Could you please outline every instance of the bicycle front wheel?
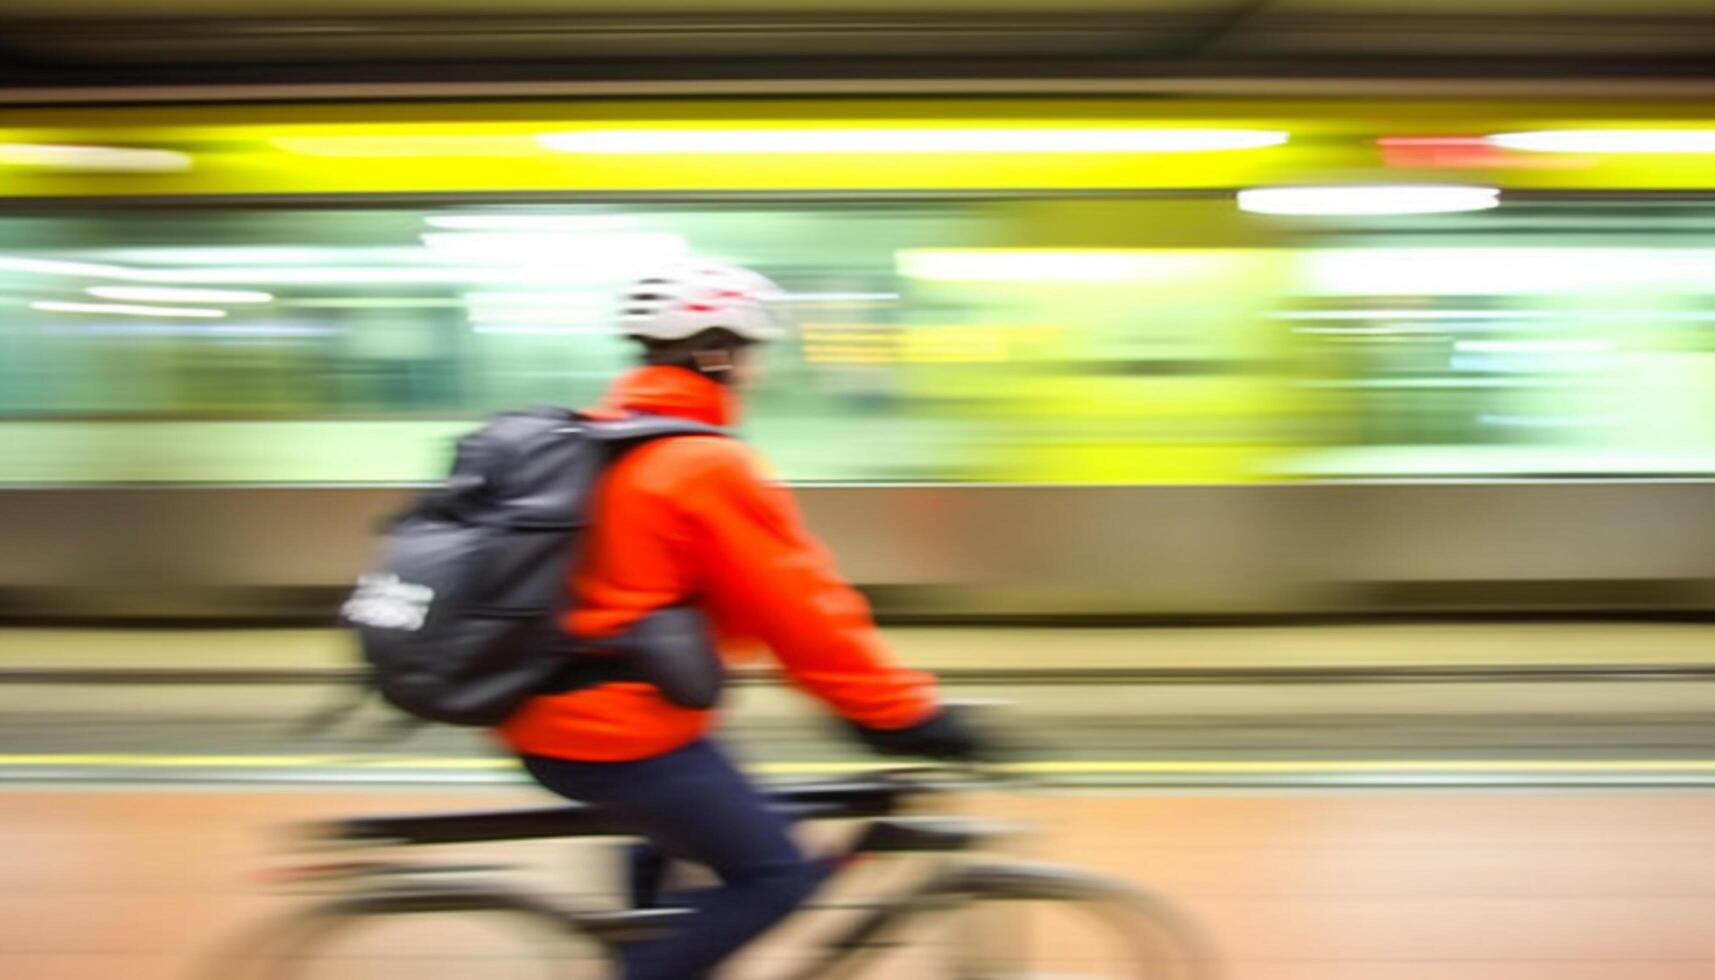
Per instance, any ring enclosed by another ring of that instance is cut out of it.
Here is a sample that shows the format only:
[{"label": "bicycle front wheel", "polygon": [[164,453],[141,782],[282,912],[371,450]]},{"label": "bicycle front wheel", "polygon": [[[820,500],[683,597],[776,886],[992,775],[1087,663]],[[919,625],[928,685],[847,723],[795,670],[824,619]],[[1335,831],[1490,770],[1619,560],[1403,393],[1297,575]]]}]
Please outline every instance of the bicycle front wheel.
[{"label": "bicycle front wheel", "polygon": [[1218,970],[1210,946],[1192,921],[1168,902],[1118,881],[1068,868],[1020,864],[994,864],[960,868],[938,889],[943,899],[939,912],[913,917],[922,920],[897,951],[903,955],[885,974],[866,969],[865,976],[954,980],[1212,980]]}]

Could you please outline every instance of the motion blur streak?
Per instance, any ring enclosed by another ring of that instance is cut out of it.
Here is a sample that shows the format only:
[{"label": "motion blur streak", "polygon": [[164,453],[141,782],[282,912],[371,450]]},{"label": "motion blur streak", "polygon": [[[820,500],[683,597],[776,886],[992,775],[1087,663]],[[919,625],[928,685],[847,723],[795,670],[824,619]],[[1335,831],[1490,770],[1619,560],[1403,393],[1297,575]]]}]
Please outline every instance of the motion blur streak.
[{"label": "motion blur streak", "polygon": [[[518,980],[608,972],[469,910],[485,891],[515,882],[592,911],[629,909],[621,839],[393,847],[301,853],[304,820],[550,805],[488,732],[403,720],[354,683],[369,675],[333,618],[376,553],[375,529],[446,474],[452,444],[490,413],[533,405],[587,406],[638,353],[614,334],[616,290],[645,269],[694,257],[751,267],[777,282],[789,337],[768,347],[739,425],[878,615],[881,640],[992,738],[995,783],[935,801],[935,820],[866,837],[897,842],[1020,830],[994,856],[1073,864],[1146,890],[1202,927],[1228,980],[1710,980],[1715,965],[1715,110],[1715,4],[1708,0],[495,0],[5,0],[0,3],[0,977],[21,980]],[[869,937],[890,961],[861,975],[1190,978],[1158,967],[1105,969],[1085,920],[1033,901],[952,916],[950,934]],[[880,764],[764,660],[733,668],[721,739],[757,778],[855,783]],[[928,868],[896,854],[854,872],[722,975],[778,976],[803,963],[803,938]],[[302,958],[256,927],[324,900],[414,912],[347,931],[293,917],[324,955]],[[859,829],[805,826],[818,850]],[[961,883],[998,877],[959,857]]]},{"label": "motion blur streak", "polygon": [[[17,208],[0,209],[0,437],[0,532],[42,545],[0,554],[0,608],[124,609],[133,614],[320,609],[363,559],[363,527],[445,468],[448,442],[484,414],[529,403],[587,404],[630,356],[609,329],[613,289],[640,268],[693,255],[752,266],[783,284],[794,334],[769,350],[768,383],[750,400],[744,427],[888,614],[1016,615],[1560,608],[1702,609],[1715,603],[1715,549],[1671,529],[1710,503],[1699,479],[1714,473],[1715,180],[1698,152],[1711,123],[1688,104],[881,98],[445,105],[35,109],[8,116],[6,146],[133,147],[189,155],[188,171],[114,174],[4,163]],[[154,513],[158,533],[106,512]],[[191,534],[185,521],[220,521],[219,535]]]},{"label": "motion blur streak", "polygon": [[[1476,213],[1289,219],[1241,214],[1230,199],[1110,197],[1097,200],[762,202],[716,206],[630,202],[614,230],[424,231],[448,216],[414,208],[67,211],[0,218],[0,288],[15,305],[1,327],[13,356],[0,365],[0,408],[25,439],[51,418],[60,437],[0,460],[0,482],[421,482],[439,474],[438,440],[474,416],[524,401],[586,402],[627,354],[604,332],[613,286],[637,268],[695,252],[758,265],[792,290],[797,329],[751,413],[750,433],[795,481],[1017,481],[1037,483],[1212,483],[1315,477],[1651,476],[1715,471],[1700,342],[1715,277],[1715,200],[1632,201],[1619,221],[1612,204],[1573,197],[1523,201]],[[227,319],[256,335],[184,333],[173,340],[65,330],[64,314]],[[149,440],[163,423],[204,423],[193,457],[171,444],[117,458],[79,460],[75,432],[115,429]],[[609,207],[470,205],[470,221],[609,219]],[[268,458],[242,453],[251,426],[269,420],[301,421],[303,436]],[[1498,433],[1484,418],[1616,417],[1619,425]],[[85,286],[94,277],[174,286]],[[90,303],[84,294],[161,304]],[[270,331],[286,322],[316,331]]]}]

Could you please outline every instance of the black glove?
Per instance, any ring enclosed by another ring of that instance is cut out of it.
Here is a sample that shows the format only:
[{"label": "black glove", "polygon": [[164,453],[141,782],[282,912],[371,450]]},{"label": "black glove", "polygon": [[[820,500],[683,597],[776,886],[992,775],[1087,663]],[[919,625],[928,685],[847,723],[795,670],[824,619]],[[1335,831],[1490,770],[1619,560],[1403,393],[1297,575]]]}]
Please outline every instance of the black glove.
[{"label": "black glove", "polygon": [[870,749],[880,755],[922,757],[944,761],[974,761],[985,754],[982,741],[956,709],[943,706],[925,720],[903,728],[891,729],[874,728],[851,723],[854,732]]}]

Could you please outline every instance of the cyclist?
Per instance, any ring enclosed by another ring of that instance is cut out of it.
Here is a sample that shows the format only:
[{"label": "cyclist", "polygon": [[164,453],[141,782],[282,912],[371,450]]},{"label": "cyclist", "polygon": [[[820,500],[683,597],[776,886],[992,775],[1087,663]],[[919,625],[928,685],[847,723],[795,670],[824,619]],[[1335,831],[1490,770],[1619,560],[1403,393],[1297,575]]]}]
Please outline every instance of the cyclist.
[{"label": "cyclist", "polygon": [[[624,455],[604,474],[593,503],[592,528],[569,585],[573,600],[561,628],[580,642],[618,635],[657,610],[690,603],[708,617],[726,660],[768,647],[795,685],[822,700],[877,752],[947,759],[973,756],[977,740],[954,711],[938,704],[931,678],[898,666],[874,627],[865,601],[837,574],[831,556],[807,531],[787,491],[764,478],[760,460],[743,443],[716,435],[686,435],[648,443]],[[533,698],[500,731],[537,782],[566,797],[609,807],[669,856],[708,866],[722,883],[686,899],[696,914],[668,937],[630,946],[621,954],[626,980],[687,980],[701,976],[807,899],[829,869],[797,848],[782,818],[709,737],[714,713],[675,704],[647,681],[619,679]],[[641,279],[624,292],[620,330],[642,346],[643,366],[617,378],[596,414],[654,413],[726,427],[737,420],[740,390],[760,376],[755,346],[785,332],[769,305],[779,288],[759,274],[731,266],[693,262]]]}]

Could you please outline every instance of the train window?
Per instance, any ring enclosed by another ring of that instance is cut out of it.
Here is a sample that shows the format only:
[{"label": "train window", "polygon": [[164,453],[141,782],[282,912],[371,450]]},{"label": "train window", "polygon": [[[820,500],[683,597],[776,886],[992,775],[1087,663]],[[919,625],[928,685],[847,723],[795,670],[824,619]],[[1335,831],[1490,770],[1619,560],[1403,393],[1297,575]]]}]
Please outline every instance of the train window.
[{"label": "train window", "polygon": [[1715,202],[1535,200],[1471,214],[1312,220],[1243,215],[1221,196],[499,204],[459,198],[437,207],[128,208],[0,214],[0,434],[0,483],[164,482],[401,482],[431,479],[443,469],[448,441],[488,412],[530,403],[589,404],[632,354],[609,330],[613,289],[641,267],[691,253],[755,266],[786,286],[794,338],[773,348],[769,382],[750,399],[744,430],[795,481],[1223,482],[1270,479],[1681,475],[1715,471],[1709,399],[1715,398]]},{"label": "train window", "polygon": [[1491,212],[1375,219],[1323,229],[1298,261],[1292,297],[1270,316],[1291,331],[1304,368],[1300,381],[1319,399],[1320,447],[1277,464],[1282,475],[1401,478],[1440,477],[1667,477],[1715,473],[1715,358],[1715,203],[1647,198],[1516,201]]},{"label": "train window", "polygon": [[0,294],[9,313],[1,324],[7,355],[0,365],[0,421],[13,448],[0,463],[0,481],[328,482],[425,480],[443,469],[448,440],[487,413],[531,403],[589,404],[635,353],[611,332],[612,295],[636,271],[692,253],[754,266],[777,278],[789,291],[785,305],[800,331],[774,351],[769,383],[752,400],[748,429],[793,480],[957,479],[978,472],[961,447],[976,445],[957,416],[912,384],[898,337],[909,336],[893,257],[901,247],[980,245],[996,237],[982,208],[925,206],[482,207],[466,205],[411,209],[142,210],[0,217]]}]

